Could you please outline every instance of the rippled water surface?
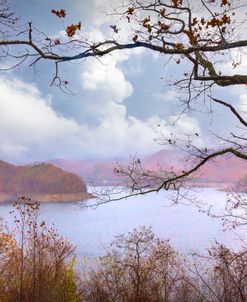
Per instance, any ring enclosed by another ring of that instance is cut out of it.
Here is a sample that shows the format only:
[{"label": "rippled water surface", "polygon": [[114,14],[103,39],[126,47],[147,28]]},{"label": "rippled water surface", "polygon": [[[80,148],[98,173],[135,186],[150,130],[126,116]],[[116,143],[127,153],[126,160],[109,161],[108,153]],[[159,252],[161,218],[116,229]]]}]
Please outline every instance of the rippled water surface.
[{"label": "rippled water surface", "polygon": [[[115,235],[122,233],[128,232],[141,225],[151,225],[155,234],[163,239],[170,239],[172,245],[183,251],[188,251],[196,249],[202,251],[216,239],[224,242],[229,245],[234,246],[237,242],[233,234],[229,232],[223,232],[219,221],[211,218],[204,214],[198,212],[198,210],[195,206],[182,205],[174,207],[168,207],[168,192],[162,192],[158,194],[151,194],[110,203],[101,206],[96,209],[87,208],[83,210],[77,203],[45,204],[41,205],[40,219],[45,221],[50,225],[54,223],[60,234],[66,236],[72,243],[76,245],[79,254],[87,256],[97,256],[104,253],[104,248],[113,240]],[[213,203],[217,209],[222,207],[226,198],[226,193],[218,191],[214,189],[201,189],[196,192],[197,198]],[[11,209],[11,205],[0,205],[0,216],[5,217],[11,223],[10,215],[8,214]]]}]

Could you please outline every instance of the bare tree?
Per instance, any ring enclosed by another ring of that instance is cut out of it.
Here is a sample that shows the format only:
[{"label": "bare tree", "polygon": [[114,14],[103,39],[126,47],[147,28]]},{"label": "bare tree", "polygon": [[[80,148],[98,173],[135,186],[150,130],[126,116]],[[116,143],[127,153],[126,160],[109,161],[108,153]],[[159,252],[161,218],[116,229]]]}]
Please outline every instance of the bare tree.
[{"label": "bare tree", "polygon": [[14,206],[13,214],[15,227],[13,231],[10,231],[5,223],[1,228],[0,233],[0,300],[8,302],[15,301],[25,302],[30,301],[79,301],[79,294],[76,282],[76,275],[74,272],[74,250],[73,246],[57,233],[55,229],[47,227],[44,221],[38,222],[39,204],[33,203],[28,199],[23,197]]},{"label": "bare tree", "polygon": [[201,301],[202,295],[195,289],[195,285],[187,273],[183,261],[180,256],[172,247],[168,241],[163,241],[155,237],[150,227],[140,227],[125,235],[124,234],[117,236],[108,250],[107,255],[100,259],[100,263],[86,274],[87,278],[83,278],[82,283],[82,292],[87,300],[97,302],[102,301],[131,302],[144,301],[154,302]]},{"label": "bare tree", "polygon": [[226,301],[224,302],[233,301],[246,301],[246,247],[235,251],[217,242],[214,247],[208,249],[208,255],[193,255],[194,261],[190,269],[193,274],[196,278],[197,290],[203,294],[207,301],[219,301],[217,302]]}]

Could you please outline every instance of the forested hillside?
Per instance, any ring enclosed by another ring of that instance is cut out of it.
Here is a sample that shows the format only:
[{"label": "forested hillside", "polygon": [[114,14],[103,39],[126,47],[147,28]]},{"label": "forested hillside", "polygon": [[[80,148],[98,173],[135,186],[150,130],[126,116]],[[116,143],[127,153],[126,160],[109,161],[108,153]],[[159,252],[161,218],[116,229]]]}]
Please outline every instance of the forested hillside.
[{"label": "forested hillside", "polygon": [[72,173],[64,171],[61,169],[50,164],[39,164],[31,166],[15,166],[5,162],[0,161],[0,192],[5,193],[9,193],[14,195],[39,194],[71,194],[86,193],[87,191],[86,185],[80,177]]}]

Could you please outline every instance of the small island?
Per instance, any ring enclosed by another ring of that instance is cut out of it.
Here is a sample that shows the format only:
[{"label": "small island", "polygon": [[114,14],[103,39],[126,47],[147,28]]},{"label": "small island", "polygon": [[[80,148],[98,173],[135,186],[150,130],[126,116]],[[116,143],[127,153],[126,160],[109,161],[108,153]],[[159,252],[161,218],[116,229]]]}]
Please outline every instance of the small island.
[{"label": "small island", "polygon": [[29,166],[16,166],[0,160],[0,202],[12,202],[23,196],[29,198],[33,201],[41,202],[71,202],[80,201],[92,198],[92,194],[88,193],[86,185],[81,177],[72,173],[63,170],[50,164],[42,163]]}]

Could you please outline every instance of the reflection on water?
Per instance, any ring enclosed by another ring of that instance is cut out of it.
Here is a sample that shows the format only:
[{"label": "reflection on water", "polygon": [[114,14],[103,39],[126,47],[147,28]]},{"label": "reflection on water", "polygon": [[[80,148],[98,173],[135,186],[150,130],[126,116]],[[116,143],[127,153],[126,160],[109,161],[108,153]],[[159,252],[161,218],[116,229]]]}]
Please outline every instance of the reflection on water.
[{"label": "reflection on water", "polygon": [[[83,210],[77,203],[64,204],[43,204],[41,207],[40,219],[46,221],[48,225],[54,223],[60,234],[66,236],[72,243],[76,245],[79,254],[87,256],[96,256],[104,254],[104,248],[113,240],[115,235],[122,233],[128,232],[141,225],[151,225],[155,234],[163,239],[170,239],[172,245],[176,248],[183,251],[199,250],[203,250],[212,243],[216,239],[232,246],[236,245],[236,240],[231,232],[223,232],[219,221],[211,218],[204,214],[198,212],[197,207],[182,205],[175,207],[167,207],[168,193],[164,191],[158,194],[155,193],[110,203],[100,206],[96,209],[87,208]],[[216,208],[222,207],[226,198],[226,193],[217,191],[213,189],[202,189],[197,192],[197,197],[214,204]],[[4,217],[11,221],[9,217],[10,205],[2,205],[0,208],[0,216]]]}]

